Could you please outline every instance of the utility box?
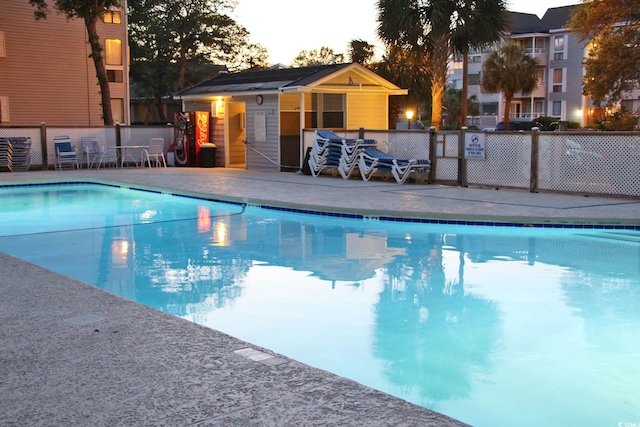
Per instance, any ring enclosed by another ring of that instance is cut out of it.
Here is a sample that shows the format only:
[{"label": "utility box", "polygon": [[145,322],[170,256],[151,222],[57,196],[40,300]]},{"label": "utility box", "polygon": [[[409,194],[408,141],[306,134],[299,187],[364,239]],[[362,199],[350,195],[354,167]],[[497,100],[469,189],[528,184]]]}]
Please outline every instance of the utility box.
[{"label": "utility box", "polygon": [[204,168],[211,168],[216,167],[216,158],[217,146],[212,143],[206,143],[200,145],[200,166]]}]

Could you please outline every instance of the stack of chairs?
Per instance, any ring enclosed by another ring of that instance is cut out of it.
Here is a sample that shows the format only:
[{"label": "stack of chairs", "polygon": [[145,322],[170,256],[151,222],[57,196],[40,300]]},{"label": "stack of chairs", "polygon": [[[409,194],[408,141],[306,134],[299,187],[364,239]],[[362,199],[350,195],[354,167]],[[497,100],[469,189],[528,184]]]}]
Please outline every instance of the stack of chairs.
[{"label": "stack of chairs", "polygon": [[8,138],[12,146],[12,154],[11,159],[12,167],[14,171],[28,171],[30,167],[31,161],[31,137],[15,137],[13,138]]},{"label": "stack of chairs", "polygon": [[368,146],[370,147],[375,146],[375,141],[341,137],[330,130],[316,130],[313,140],[308,162],[311,173],[314,177],[319,175],[324,169],[329,168],[337,169],[343,178],[348,179],[358,163],[358,154],[362,148]]},{"label": "stack of chairs", "polygon": [[11,137],[7,138],[0,138],[0,170],[7,171],[28,171],[31,163],[31,141],[30,137]]},{"label": "stack of chairs", "polygon": [[422,175],[424,178],[430,171],[430,160],[426,159],[401,159],[384,152],[376,148],[365,148],[359,153],[358,166],[361,176],[364,181],[368,181],[375,173],[380,173],[391,174],[398,184],[403,184],[412,173]]},{"label": "stack of chairs", "polygon": [[12,160],[12,156],[13,150],[11,142],[7,138],[2,138],[0,141],[0,170],[5,171],[12,171],[13,169]]}]

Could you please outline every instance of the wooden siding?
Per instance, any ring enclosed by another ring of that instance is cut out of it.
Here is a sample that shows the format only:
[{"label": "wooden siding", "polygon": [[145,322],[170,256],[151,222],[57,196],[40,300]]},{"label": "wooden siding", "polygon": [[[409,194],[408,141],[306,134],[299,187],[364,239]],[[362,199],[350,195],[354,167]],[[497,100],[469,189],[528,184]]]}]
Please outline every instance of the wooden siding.
[{"label": "wooden siding", "polygon": [[[255,95],[243,97],[234,97],[235,101],[243,100],[246,104],[246,136],[252,148],[247,147],[247,160],[246,169],[251,170],[274,171],[279,171],[278,163],[280,163],[279,148],[280,143],[279,126],[279,108],[278,95],[273,94],[271,95],[263,95],[263,101],[262,105],[258,105],[255,101]],[[255,113],[265,113],[266,117],[266,142],[261,142],[255,141]],[[275,164],[267,159],[270,159],[277,163]]]},{"label": "wooden siding", "polygon": [[224,129],[224,109],[220,107],[220,111],[217,117],[212,117],[211,120],[212,122],[210,131],[212,132],[211,141],[217,146],[216,155],[216,166],[223,167],[227,167],[225,159],[226,151]]},{"label": "wooden siding", "polygon": [[361,84],[372,84],[371,80],[356,72],[352,70],[344,73],[342,73],[331,79],[323,83],[322,87],[323,86],[339,85],[341,86],[350,85],[358,87]]},{"label": "wooden siding", "polygon": [[[2,0],[2,11],[0,15],[0,29],[4,34],[6,56],[0,58],[0,96],[9,97],[10,121],[2,125],[38,125],[43,121],[49,125],[90,126],[103,124],[101,100],[93,62],[88,56],[90,51],[83,21],[75,19],[69,20],[50,9],[47,19],[36,21],[33,14],[34,9],[26,0]],[[112,98],[122,98],[127,111],[129,103],[127,70],[128,62],[125,25],[99,23],[98,29],[101,39],[114,38],[123,40],[123,70],[125,74],[125,82],[111,84]]]},{"label": "wooden siding", "polygon": [[348,93],[346,104],[346,129],[357,129],[361,127],[368,129],[384,130],[388,129],[388,96],[385,94],[363,93]]}]

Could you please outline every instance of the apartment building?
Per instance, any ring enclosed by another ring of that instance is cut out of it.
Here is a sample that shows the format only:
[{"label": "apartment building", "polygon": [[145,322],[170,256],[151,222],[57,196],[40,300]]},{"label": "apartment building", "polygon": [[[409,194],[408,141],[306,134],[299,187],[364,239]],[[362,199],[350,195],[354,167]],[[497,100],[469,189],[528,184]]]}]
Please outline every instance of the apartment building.
[{"label": "apartment building", "polygon": [[[48,125],[81,126],[103,125],[100,91],[93,61],[89,56],[91,52],[84,23],[81,19],[69,19],[53,10],[51,0],[47,19],[34,20],[34,7],[26,0],[3,0],[0,9],[0,126],[15,126],[38,125],[44,122]],[[110,88],[114,121],[125,124],[129,123],[129,67],[127,35],[126,0],[123,8],[110,11],[98,25],[98,33],[103,47]]]},{"label": "apartment building", "polygon": [[[581,41],[566,27],[572,12],[578,5],[549,8],[541,19],[535,14],[508,12],[511,28],[507,41],[514,41],[523,45],[527,53],[535,58],[540,66],[537,72],[539,85],[532,93],[516,95],[512,102],[510,116],[512,120],[530,121],[542,116],[555,117],[563,121],[575,121],[584,126],[591,124],[602,115],[602,109],[582,94],[583,62],[588,52],[588,43]],[[468,123],[482,127],[493,126],[502,119],[504,98],[498,93],[482,93],[480,85],[483,62],[496,47],[470,52],[469,57],[469,96],[477,95],[480,105],[481,115]],[[462,57],[454,57],[450,65],[448,82],[453,87],[462,88]],[[633,91],[623,103],[628,111],[637,111],[640,107],[640,91]]]}]

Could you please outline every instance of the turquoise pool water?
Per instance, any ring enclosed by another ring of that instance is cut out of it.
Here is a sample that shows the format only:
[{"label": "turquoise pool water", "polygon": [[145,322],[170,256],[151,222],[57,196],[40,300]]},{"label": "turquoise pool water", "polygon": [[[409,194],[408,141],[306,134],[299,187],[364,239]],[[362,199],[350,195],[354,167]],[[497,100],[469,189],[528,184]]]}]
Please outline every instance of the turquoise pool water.
[{"label": "turquoise pool water", "polygon": [[307,215],[96,185],[0,187],[0,251],[34,263],[171,314],[191,320],[448,415],[476,426],[615,426],[640,422],[640,232],[629,230],[543,229],[416,224]]}]

